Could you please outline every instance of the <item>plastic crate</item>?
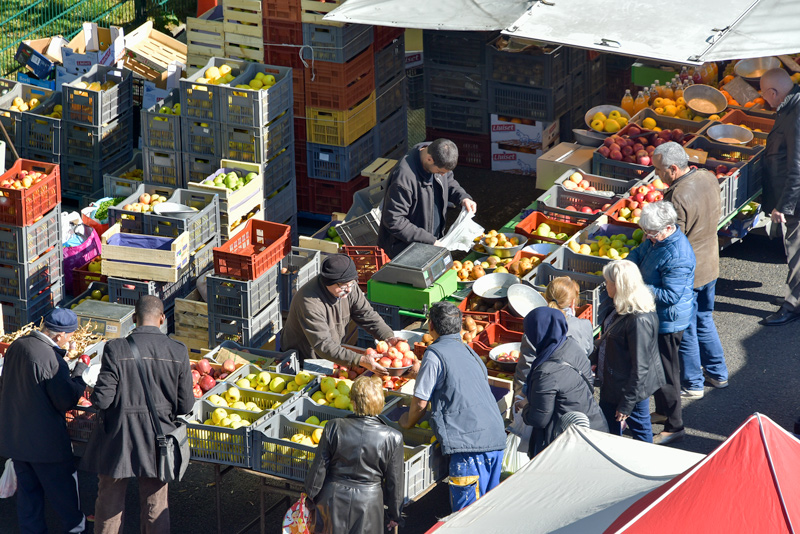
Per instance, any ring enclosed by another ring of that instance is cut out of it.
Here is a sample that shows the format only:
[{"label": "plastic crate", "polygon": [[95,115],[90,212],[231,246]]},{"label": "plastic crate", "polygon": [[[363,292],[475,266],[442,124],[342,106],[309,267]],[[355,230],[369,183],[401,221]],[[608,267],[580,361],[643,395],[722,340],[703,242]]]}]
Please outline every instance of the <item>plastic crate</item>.
[{"label": "plastic crate", "polygon": [[53,93],[48,99],[32,110],[22,113],[16,138],[18,152],[26,156],[38,153],[56,155],[60,155],[62,151],[62,119],[44,116],[53,112],[56,105],[61,105],[62,99],[61,93]]},{"label": "plastic crate", "polygon": [[[749,115],[741,110],[732,110],[722,117],[720,122],[724,124],[731,124],[745,126],[752,130],[754,138],[751,144],[766,145],[766,139],[773,126],[775,121],[771,119]],[[757,128],[760,132],[755,131]]]},{"label": "plastic crate", "polygon": [[368,177],[358,176],[349,182],[344,183],[325,180],[313,179],[310,180],[310,186],[312,198],[312,212],[329,215],[334,212],[346,213],[353,204],[353,196],[357,191],[362,189],[370,183]]},{"label": "plastic crate", "polygon": [[557,269],[565,270],[592,276],[596,276],[598,284],[603,279],[602,275],[592,274],[602,270],[605,266],[612,261],[611,259],[595,256],[577,253],[567,247],[562,247],[557,250],[546,258],[545,262],[551,265]]},{"label": "plastic crate", "polygon": [[174,305],[176,299],[186,297],[195,287],[191,269],[187,269],[177,282],[170,283],[117,278],[111,276],[107,278],[109,302],[134,306],[143,295],[154,295],[163,301],[165,311],[171,309]]},{"label": "plastic crate", "polygon": [[163,186],[148,184],[141,184],[126,198],[116,205],[108,207],[108,225],[112,226],[117,223],[120,223],[122,231],[140,234],[146,234],[148,230],[151,226],[148,219],[155,214],[133,211],[124,209],[124,206],[139,202],[139,198],[144,194],[153,195],[155,194],[169,198],[173,195],[175,189]]},{"label": "plastic crate", "polygon": [[188,183],[189,190],[219,195],[220,216],[223,222],[231,223],[241,218],[256,208],[262,206],[264,181],[263,177],[262,166],[250,163],[227,160],[223,160],[219,169],[205,177],[213,180],[219,175],[234,172],[243,177],[252,172],[258,175],[243,187],[235,191],[225,188],[207,185],[200,183]]},{"label": "plastic crate", "polygon": [[[608,218],[616,224],[623,226],[628,226],[634,228],[639,228],[638,224],[624,220],[619,220],[620,210],[627,205],[627,199],[618,199],[612,206],[608,208],[605,212]],[[724,201],[723,203],[723,212],[724,210]]]},{"label": "plastic crate", "polygon": [[201,154],[196,154],[188,152],[182,152],[183,168],[183,174],[187,183],[196,182],[201,182],[209,176],[219,169],[221,157],[218,155],[209,156]]},{"label": "plastic crate", "polygon": [[368,213],[382,204],[388,185],[387,181],[384,180],[358,191],[354,194],[353,205],[346,215],[345,221],[350,221]]},{"label": "plastic crate", "polygon": [[372,210],[351,220],[344,222],[337,226],[337,232],[346,246],[376,246],[378,243],[378,235],[380,224],[380,211],[376,209]]},{"label": "plastic crate", "polygon": [[13,189],[0,187],[0,193],[7,199],[0,203],[0,224],[19,226],[28,226],[32,224],[38,219],[55,208],[61,201],[61,185],[59,168],[58,164],[43,163],[31,160],[19,159],[7,171],[0,176],[0,181],[8,179],[16,179],[22,171],[45,173],[44,177],[38,182],[25,189]]},{"label": "plastic crate", "polygon": [[65,415],[67,432],[71,441],[81,443],[87,443],[97,424],[97,410],[89,405],[85,407],[76,407],[67,411]]},{"label": "plastic crate", "polygon": [[217,236],[193,252],[190,264],[192,268],[192,277],[197,278],[205,272],[213,267],[213,249],[217,247],[221,244],[221,240],[220,236]]},{"label": "plastic crate", "polygon": [[[244,467],[248,469],[251,465],[251,426],[245,426],[235,429],[201,424],[206,420],[211,418],[211,413],[219,407],[207,401],[197,401],[190,416],[184,416],[187,421],[197,421],[187,423],[187,431],[190,448],[190,459],[199,461]],[[237,413],[248,420],[253,420],[253,412],[228,408],[222,408],[229,412]]]},{"label": "plastic crate", "polygon": [[[250,64],[242,74],[232,81],[230,87],[223,87],[223,100],[221,104],[221,121],[229,126],[241,126],[251,128],[263,128],[291,109],[292,105],[292,80],[290,67],[255,64]],[[273,76],[276,81],[271,87],[258,90],[236,88],[235,85],[248,84],[258,73]]]},{"label": "plastic crate", "polygon": [[516,331],[509,331],[498,323],[489,323],[478,336],[473,344],[473,348],[479,355],[486,356],[495,344],[501,344],[517,342],[522,342],[523,333]]},{"label": "plastic crate", "polygon": [[64,149],[70,156],[97,161],[102,161],[126,149],[130,150],[132,146],[132,138],[133,118],[132,113],[126,113],[121,116],[115,117],[102,126],[91,126],[86,124],[66,120],[61,122],[64,138]]},{"label": "plastic crate", "polygon": [[23,264],[31,263],[52,249],[61,245],[60,233],[61,217],[60,205],[57,205],[53,210],[44,216],[38,221],[29,226],[0,225],[0,264],[8,262]]},{"label": "plastic crate", "polygon": [[478,101],[444,97],[425,92],[425,108],[426,126],[437,129],[454,131],[471,134],[484,134],[489,132],[489,114],[486,99]]},{"label": "plastic crate", "polygon": [[289,181],[281,186],[275,191],[265,198],[264,203],[264,212],[265,220],[276,222],[282,222],[288,220],[297,213],[296,183],[296,179],[293,178]]},{"label": "plastic crate", "polygon": [[93,282],[100,282],[107,285],[108,276],[100,274],[99,269],[95,272],[89,271],[88,265],[94,262],[100,267],[101,260],[99,255],[86,264],[78,268],[74,268],[72,271],[73,277],[73,283],[72,288],[67,288],[67,290],[71,290],[73,295],[79,295],[88,289]]},{"label": "plastic crate", "polygon": [[181,116],[177,115],[161,113],[158,111],[163,107],[171,107],[180,103],[180,93],[178,89],[173,89],[163,101],[141,111],[141,126],[142,146],[162,150],[181,151],[182,147],[181,122]]},{"label": "plastic crate", "polygon": [[[253,442],[251,469],[260,472],[279,476],[287,479],[303,481],[313,461],[317,449],[317,445],[311,446],[293,442],[287,439],[298,433],[310,437],[319,427],[293,421],[280,412],[254,428],[252,436]],[[350,413],[340,409],[339,412]]]},{"label": "plastic crate", "polygon": [[[194,74],[185,79],[181,79],[179,83],[181,94],[181,117],[188,119],[203,119],[204,122],[221,120],[221,102],[224,98],[226,87],[199,82],[199,78],[204,78],[207,69],[213,67],[219,67],[226,64],[231,67],[231,74],[235,79],[246,69],[249,63],[229,58],[212,57],[204,67]],[[187,151],[191,148],[184,145],[183,150]]]},{"label": "plastic crate", "polygon": [[256,280],[243,281],[230,278],[211,275],[207,277],[207,300],[209,313],[219,317],[248,318],[256,315],[270,304],[279,294],[279,277],[280,265],[275,265]]},{"label": "plastic crate", "polygon": [[490,113],[548,122],[555,121],[568,110],[571,104],[570,97],[570,82],[568,80],[558,86],[549,88],[532,88],[490,81],[488,85],[488,105]]},{"label": "plastic crate", "polygon": [[528,87],[548,88],[561,84],[568,73],[568,62],[569,52],[566,47],[544,48],[537,46],[528,46],[525,50],[511,51],[507,48],[503,49],[497,49],[498,44],[501,40],[511,44],[515,43],[513,39],[509,42],[505,36],[497,39],[488,45],[486,76],[489,80]]},{"label": "plastic crate", "polygon": [[641,180],[654,171],[654,167],[614,160],[603,156],[599,153],[595,151],[592,158],[592,174],[620,180]]},{"label": "plastic crate", "polygon": [[472,101],[480,100],[485,101],[487,93],[485,78],[485,69],[483,65],[475,65],[471,67],[440,66],[436,68],[424,70],[424,80],[425,92],[432,95],[444,95],[448,97],[464,99]]},{"label": "plastic crate", "polygon": [[368,25],[356,24],[346,24],[340,27],[323,24],[305,23],[303,27],[303,57],[308,60],[323,61],[341,63],[347,62],[372,44],[374,36],[372,27]]},{"label": "plastic crate", "polygon": [[382,154],[381,153],[381,157],[388,159],[400,160],[407,154],[408,150],[408,142],[407,138],[401,142]]},{"label": "plastic crate", "polygon": [[183,175],[183,168],[181,158],[181,154],[178,152],[147,148],[143,148],[143,156],[145,183],[160,185],[173,188],[185,188],[186,181]]},{"label": "plastic crate", "polygon": [[[77,122],[95,126],[107,124],[119,116],[128,113],[132,108],[133,103],[132,78],[132,73],[126,69],[119,69],[95,64],[88,72],[74,81],[62,85],[63,99],[63,117],[65,121]],[[103,83],[112,82],[116,85],[105,90],[92,90],[87,88],[81,89],[77,84],[82,83],[89,85],[94,82]]]},{"label": "plastic crate", "polygon": [[561,240],[536,234],[536,229],[543,223],[548,225],[553,233],[559,234],[563,233],[571,237],[587,226],[588,222],[584,224],[568,223],[550,219],[544,214],[540,212],[534,211],[515,226],[515,232],[523,235],[531,239],[562,245],[567,240]]},{"label": "plastic crate", "polygon": [[303,40],[302,23],[300,20],[300,0],[282,0],[283,5],[290,2],[296,3],[296,8],[297,20],[283,17],[270,17],[267,7],[267,3],[274,4],[274,2],[268,1],[264,1],[263,22],[263,30],[264,42],[267,48],[269,44],[286,44],[303,45]]},{"label": "plastic crate", "polygon": [[42,102],[46,101],[54,92],[51,90],[36,86],[4,79],[0,79],[0,87],[9,91],[4,95],[0,96],[0,120],[14,143],[19,144],[21,141],[21,132],[22,112],[10,109],[14,100],[19,97],[27,104],[31,99],[35,98]]},{"label": "plastic crate", "polygon": [[686,148],[697,150],[703,150],[707,152],[705,167],[709,168],[719,165],[724,165],[730,168],[739,167],[738,190],[736,197],[737,206],[742,204],[760,189],[763,179],[763,155],[766,147],[760,146],[744,147],[714,142],[702,136],[698,136],[687,144]]},{"label": "plastic crate", "polygon": [[635,124],[641,127],[644,119],[651,118],[656,121],[657,127],[664,129],[681,129],[685,134],[692,133],[697,133],[704,129],[713,122],[707,119],[696,121],[667,116],[657,114],[652,108],[645,108],[631,117],[628,124]]},{"label": "plastic crate", "polygon": [[405,75],[405,36],[401,34],[383,47],[376,42],[374,46],[375,54],[374,62],[375,88],[382,88],[391,83],[396,79]]},{"label": "plastic crate", "polygon": [[421,66],[406,70],[407,88],[406,98],[410,109],[422,109],[425,107],[424,74],[424,70]]},{"label": "plastic crate", "polygon": [[497,32],[423,30],[423,48],[425,52],[425,62],[441,65],[470,67],[476,65],[482,65],[486,64],[487,43],[491,42],[498,34]]},{"label": "plastic crate", "polygon": [[477,168],[490,169],[492,161],[491,158],[491,151],[492,147],[490,134],[481,135],[471,134],[466,134],[459,132],[444,131],[428,127],[426,130],[426,139],[433,140],[440,138],[445,138],[449,139],[455,143],[458,149],[459,154],[458,165]]},{"label": "plastic crate", "polygon": [[216,122],[204,122],[190,118],[184,117],[181,120],[181,144],[184,151],[190,152],[195,154],[210,155],[220,155],[223,144],[222,137],[223,124]]},{"label": "plastic crate", "polygon": [[407,87],[406,89],[407,80],[405,76],[401,75],[377,90],[376,105],[376,117],[378,122],[383,122],[386,118],[397,110],[403,107],[406,102]]},{"label": "plastic crate", "polygon": [[[111,171],[103,176],[103,189],[105,196],[112,197],[129,197],[144,181],[144,169],[142,153],[138,152],[126,163],[118,168]],[[131,178],[124,178],[120,175],[139,169],[142,173],[141,179]]]},{"label": "plastic crate", "polygon": [[376,50],[381,50],[387,47],[392,43],[402,38],[404,38],[405,28],[392,27],[388,26],[373,26],[374,40],[374,45]]},{"label": "plastic crate", "polygon": [[292,112],[287,112],[262,128],[256,128],[227,125],[223,126],[222,141],[222,158],[252,163],[266,163],[283,149],[291,145],[294,138]]},{"label": "plastic crate", "polygon": [[321,264],[319,251],[296,247],[292,247],[291,251],[286,257],[281,260],[280,267],[280,292],[281,310],[288,313],[291,302],[298,289],[307,283],[319,274]]},{"label": "plastic crate", "polygon": [[246,224],[244,229],[220,247],[214,250],[214,256],[215,274],[222,276],[226,276],[242,280],[255,280],[277,263],[290,252],[291,248],[289,237],[292,229],[288,226],[272,222],[250,219]]},{"label": "plastic crate", "polygon": [[373,129],[348,146],[343,147],[334,145],[307,143],[308,176],[312,178],[340,182],[349,182],[377,157],[378,150],[376,137],[376,133]]},{"label": "plastic crate", "polygon": [[44,290],[32,299],[27,301],[4,296],[0,298],[0,309],[2,309],[2,316],[4,331],[13,332],[32,322],[38,325],[43,317],[63,299],[63,289],[60,280]]},{"label": "plastic crate", "polygon": [[132,152],[129,148],[100,161],[63,155],[61,159],[61,189],[63,197],[83,202],[88,198],[98,198],[96,193],[102,193],[104,175],[112,170],[118,168],[132,158]]},{"label": "plastic crate", "polygon": [[594,175],[585,172],[578,168],[574,168],[567,171],[555,180],[554,184],[564,189],[563,183],[570,178],[575,172],[582,176],[582,181],[587,181],[591,186],[596,188],[596,192],[579,191],[579,192],[606,198],[611,198],[609,195],[600,193],[607,192],[612,192],[616,196],[620,196],[627,197],[631,188],[640,183],[642,179],[634,179],[626,180]]},{"label": "plastic crate", "polygon": [[168,202],[188,206],[195,209],[195,213],[187,217],[160,215],[150,212],[144,219],[145,234],[164,237],[175,238],[185,232],[189,234],[189,245],[191,250],[196,250],[217,236],[220,231],[220,212],[218,195],[178,188],[168,200]]},{"label": "plastic crate", "polygon": [[375,99],[374,92],[348,110],[343,111],[306,107],[307,127],[307,138],[309,142],[343,147],[347,147],[368,132],[376,125],[377,119]]},{"label": "plastic crate", "polygon": [[338,110],[348,110],[372,94],[376,90],[375,63],[375,57],[371,44],[368,48],[344,63],[320,62],[314,64],[313,68],[304,69],[305,81],[304,87],[305,93],[305,106]]},{"label": "plastic crate", "polygon": [[577,282],[581,290],[579,296],[577,307],[582,307],[588,304],[592,304],[592,316],[591,320],[594,327],[598,327],[613,307],[613,301],[607,294],[603,277],[572,272],[558,269],[547,263],[543,263],[523,279],[529,281],[539,292],[544,292],[547,286],[555,277],[568,276]]},{"label": "plastic crate", "polygon": [[389,258],[381,248],[376,246],[342,246],[339,253],[347,254],[355,264],[358,274],[358,281],[360,285],[365,285],[371,277],[387,263],[390,261]]},{"label": "plastic crate", "polygon": [[209,346],[213,348],[224,341],[233,341],[248,346],[262,346],[282,329],[282,318],[280,308],[280,302],[277,298],[263,310],[251,318],[236,318],[215,316],[209,308]]},{"label": "plastic crate", "polygon": [[59,246],[30,263],[0,262],[0,299],[10,298],[27,301],[35,299],[39,293],[56,283],[60,283],[62,272],[62,252]]},{"label": "plastic crate", "polygon": [[381,156],[391,151],[393,147],[401,144],[408,139],[407,126],[407,109],[404,105],[376,126],[376,133],[378,144],[378,150],[377,154]]},{"label": "plastic crate", "polygon": [[[577,224],[582,224],[586,221],[592,221],[598,218],[602,213],[592,214],[584,213],[579,210],[585,206],[594,210],[601,210],[607,204],[613,204],[623,196],[605,197],[583,192],[567,190],[560,186],[553,185],[539,197],[534,204],[534,209],[551,219]],[[576,207],[575,211],[566,209],[569,206]]]}]

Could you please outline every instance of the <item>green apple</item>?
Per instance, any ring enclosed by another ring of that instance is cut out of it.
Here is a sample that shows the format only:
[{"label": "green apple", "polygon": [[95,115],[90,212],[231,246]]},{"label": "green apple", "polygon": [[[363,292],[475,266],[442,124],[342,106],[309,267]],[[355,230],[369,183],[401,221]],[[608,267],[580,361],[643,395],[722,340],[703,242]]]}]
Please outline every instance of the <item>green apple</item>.
[{"label": "green apple", "polygon": [[271,380],[269,387],[271,392],[277,393],[281,392],[285,389],[286,385],[286,381],[283,377],[277,376]]},{"label": "green apple", "polygon": [[254,172],[249,172],[245,177],[245,183],[248,183],[258,176],[258,174]]},{"label": "green apple", "polygon": [[257,379],[259,385],[264,386],[268,385],[272,379],[272,378],[269,372],[263,371],[262,372],[258,374]]},{"label": "green apple", "polygon": [[302,371],[295,376],[295,381],[297,385],[302,386],[306,385],[312,378],[310,374],[308,372]]},{"label": "green apple", "polygon": [[211,419],[215,424],[219,425],[222,420],[228,416],[227,411],[221,408],[216,408],[212,413]]},{"label": "green apple", "polygon": [[251,385],[250,380],[246,379],[247,378],[243,378],[241,379],[240,379],[235,383],[237,387],[241,388],[250,389],[251,389]]},{"label": "green apple", "polygon": [[304,423],[317,426],[321,426],[319,418],[316,416],[310,416]]},{"label": "green apple", "polygon": [[330,226],[327,231],[327,235],[332,238],[338,237],[338,233],[335,227],[336,226]]}]

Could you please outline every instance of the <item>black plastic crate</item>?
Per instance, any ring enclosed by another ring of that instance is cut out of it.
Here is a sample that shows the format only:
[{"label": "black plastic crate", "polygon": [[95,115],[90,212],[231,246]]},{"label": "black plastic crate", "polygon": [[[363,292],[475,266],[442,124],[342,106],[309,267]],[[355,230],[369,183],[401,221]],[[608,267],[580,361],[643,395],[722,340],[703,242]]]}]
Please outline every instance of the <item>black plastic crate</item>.
[{"label": "black plastic crate", "polygon": [[232,341],[247,346],[260,347],[266,343],[282,329],[282,318],[280,308],[280,299],[276,298],[263,310],[251,318],[243,318],[223,317],[216,315],[209,309],[209,347],[215,347],[224,341]]},{"label": "black plastic crate", "polygon": [[475,101],[443,97],[433,94],[425,93],[425,114],[426,126],[437,129],[480,134],[489,132],[490,120],[489,107],[486,100]]},{"label": "black plastic crate", "polygon": [[55,106],[62,104],[62,94],[56,92],[34,109],[22,113],[20,127],[17,136],[17,149],[21,156],[30,159],[37,159],[30,156],[39,154],[50,155],[60,155],[62,151],[62,122],[61,118],[45,116],[55,111]]},{"label": "black plastic crate", "polygon": [[2,311],[3,329],[8,332],[16,332],[29,323],[33,323],[38,326],[42,318],[63,299],[63,289],[61,280],[57,280],[49,287],[43,290],[31,300],[22,300],[4,296],[0,296],[0,307]]},{"label": "black plastic crate", "polygon": [[330,62],[345,63],[370,46],[374,38],[372,26],[359,24],[346,24],[342,26],[332,26],[325,24],[303,23],[303,57],[308,60],[325,61]]},{"label": "black plastic crate", "polygon": [[195,287],[193,273],[191,267],[186,267],[176,283],[158,282],[108,277],[108,286],[109,302],[135,306],[141,296],[152,295],[161,299],[165,310],[174,308],[175,299],[186,297]]},{"label": "black plastic crate", "polygon": [[376,98],[376,105],[377,121],[381,122],[394,112],[402,107],[406,103],[407,89],[407,80],[404,75],[396,79],[386,86],[378,90]]},{"label": "black plastic crate", "polygon": [[60,204],[54,209],[32,225],[23,227],[8,225],[0,225],[0,263],[9,262],[24,264],[30,263],[55,247],[61,247],[60,231],[61,219],[61,213]]},{"label": "black plastic crate", "polygon": [[282,185],[275,191],[265,198],[264,203],[264,219],[269,221],[282,223],[293,216],[297,213],[296,179],[293,177],[290,181]]},{"label": "black plastic crate", "polygon": [[444,95],[448,97],[459,98],[474,101],[486,99],[486,74],[484,65],[476,65],[469,67],[439,66],[435,68],[424,69],[424,87],[426,93],[436,95]]},{"label": "black plastic crate", "polygon": [[280,269],[280,289],[281,311],[288,312],[292,300],[298,289],[307,283],[319,274],[321,264],[319,251],[315,250],[293,247],[291,253],[281,260]]},{"label": "black plastic crate", "polygon": [[66,154],[62,156],[60,169],[61,177],[61,187],[62,197],[73,199],[81,201],[86,197],[92,195],[103,188],[103,179],[104,175],[120,167],[132,158],[132,149],[129,147],[116,154],[99,161],[77,157]]},{"label": "black plastic crate", "polygon": [[63,150],[71,157],[77,157],[94,161],[102,161],[124,150],[131,150],[133,145],[133,117],[132,113],[128,112],[109,121],[101,126],[93,126],[82,123],[69,121],[62,121],[63,141]]},{"label": "black plastic crate", "polygon": [[537,46],[531,46],[523,50],[516,51],[511,44],[506,48],[497,48],[502,43],[510,43],[506,37],[500,37],[491,43],[488,47],[486,75],[488,80],[528,87],[549,88],[562,84],[568,73],[567,68],[569,53],[566,47],[560,46],[553,49],[544,49]]},{"label": "black plastic crate", "polygon": [[374,128],[368,132],[349,146],[343,147],[331,145],[312,143],[307,143],[308,176],[312,178],[347,183],[355,177],[377,157],[377,142]]},{"label": "black plastic crate", "polygon": [[186,187],[186,180],[183,174],[182,156],[180,152],[171,151],[145,147],[142,152],[144,171],[144,183],[162,185],[167,187],[178,188]]},{"label": "black plastic crate", "polygon": [[406,85],[407,91],[406,96],[406,100],[410,109],[414,110],[425,108],[424,74],[424,68],[421,66],[406,70]]},{"label": "black plastic crate", "polygon": [[568,81],[557,87],[545,89],[529,88],[496,82],[489,82],[488,104],[490,113],[540,121],[552,122],[568,111],[570,103],[570,87]]},{"label": "black plastic crate", "polygon": [[180,91],[174,88],[164,100],[146,109],[141,110],[141,128],[142,146],[163,150],[180,151],[182,147],[181,128],[181,116],[170,113],[160,113],[162,108],[174,109],[173,106],[180,104]]},{"label": "black plastic crate", "polygon": [[279,294],[279,279],[280,265],[276,264],[260,277],[258,279],[245,281],[217,275],[211,275],[207,277],[207,300],[209,313],[219,317],[234,318],[247,318],[256,316],[270,304]]},{"label": "black plastic crate", "polygon": [[486,44],[491,42],[500,32],[451,31],[431,30],[423,30],[424,61],[426,65],[432,64],[469,67],[477,65],[485,65],[487,50]]},{"label": "black plastic crate", "polygon": [[568,54],[568,69],[570,73],[577,70],[582,69],[585,65],[587,61],[587,51],[583,49],[579,48],[567,48]]},{"label": "black plastic crate", "polygon": [[383,87],[393,83],[394,79],[405,75],[405,36],[401,35],[400,37],[384,48],[376,51],[374,60],[375,88],[379,94]]},{"label": "black plastic crate", "polygon": [[407,110],[405,106],[397,110],[377,126],[378,149],[378,153],[382,155],[391,151],[394,147],[402,144],[404,140],[407,140]]},{"label": "black plastic crate", "polygon": [[12,298],[26,301],[35,299],[38,294],[55,283],[60,282],[62,274],[62,247],[55,247],[49,252],[30,263],[0,262],[0,298]]}]

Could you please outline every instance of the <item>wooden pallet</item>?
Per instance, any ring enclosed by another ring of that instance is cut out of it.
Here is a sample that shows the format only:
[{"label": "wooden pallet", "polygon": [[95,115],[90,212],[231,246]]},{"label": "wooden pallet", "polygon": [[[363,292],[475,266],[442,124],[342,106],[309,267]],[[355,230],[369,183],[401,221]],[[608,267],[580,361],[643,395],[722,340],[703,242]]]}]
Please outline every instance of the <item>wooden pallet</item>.
[{"label": "wooden pallet", "polygon": [[228,34],[238,34],[238,35],[255,37],[263,41],[263,21],[261,0],[226,0],[223,5],[223,12],[224,28],[226,35],[226,42],[228,38]]},{"label": "wooden pallet", "polygon": [[384,180],[388,179],[389,175],[399,161],[385,158],[378,158],[361,172],[361,175],[370,178],[369,185],[372,186]]},{"label": "wooden pallet", "polygon": [[211,349],[207,349],[208,339],[204,341],[197,338],[180,336],[176,334],[170,334],[169,337],[174,340],[183,343],[188,348],[190,359],[197,360],[201,358],[206,353]]},{"label": "wooden pallet", "polygon": [[302,20],[303,23],[319,24],[339,27],[344,26],[344,23],[324,20],[323,17],[330,12],[344,3],[345,0],[322,1],[316,0],[301,0]]},{"label": "wooden pallet", "polygon": [[152,21],[148,21],[125,38],[126,48],[125,53],[127,57],[134,62],[140,63],[143,67],[152,71],[152,77],[157,78],[168,69],[169,65],[176,61],[185,65],[187,58],[187,45],[154,29]]}]

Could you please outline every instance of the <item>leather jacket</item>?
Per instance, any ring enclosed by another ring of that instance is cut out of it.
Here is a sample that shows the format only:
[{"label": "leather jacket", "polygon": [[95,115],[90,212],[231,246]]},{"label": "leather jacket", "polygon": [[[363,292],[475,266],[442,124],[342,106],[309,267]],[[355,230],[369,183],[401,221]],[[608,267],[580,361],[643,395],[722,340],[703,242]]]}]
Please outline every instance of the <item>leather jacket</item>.
[{"label": "leather jacket", "polygon": [[775,122],[768,136],[764,158],[763,210],[768,215],[774,208],[786,215],[797,217],[800,200],[800,137],[797,132],[800,127],[800,88],[795,86],[778,109]]},{"label": "leather jacket", "polygon": [[345,418],[330,420],[325,426],[316,454],[305,481],[306,492],[316,508],[316,533],[336,534],[341,532],[370,534],[385,532],[384,503],[388,506],[387,513],[388,519],[401,523],[401,508],[403,501],[403,471],[404,449],[402,434],[376,417],[351,415]]},{"label": "leather jacket", "polygon": [[655,312],[622,315],[612,321],[600,343],[605,343],[605,354],[602,372],[603,379],[600,391],[600,400],[618,405],[617,411],[630,416],[635,404],[647,398],[667,383],[665,377],[659,353],[657,337],[659,328],[659,320]]}]

